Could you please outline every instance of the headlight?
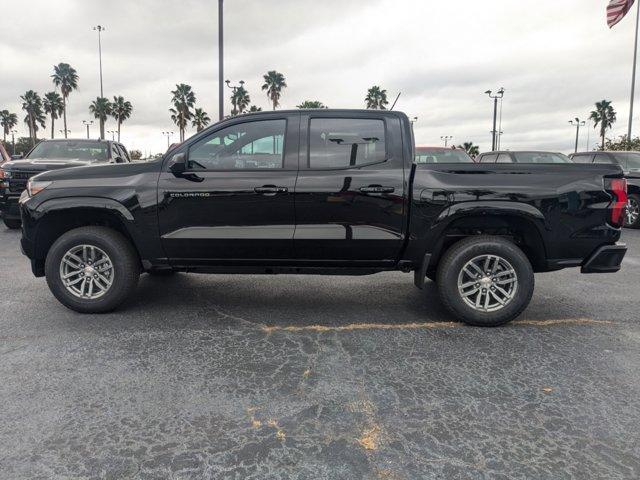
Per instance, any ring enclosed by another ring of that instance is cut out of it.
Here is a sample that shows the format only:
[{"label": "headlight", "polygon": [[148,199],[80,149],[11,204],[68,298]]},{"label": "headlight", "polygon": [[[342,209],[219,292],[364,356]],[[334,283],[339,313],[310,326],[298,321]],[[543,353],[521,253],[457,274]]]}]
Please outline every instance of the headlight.
[{"label": "headlight", "polygon": [[53,182],[44,181],[40,181],[32,179],[29,179],[27,186],[27,191],[29,196],[31,197],[37,194],[49,186]]}]

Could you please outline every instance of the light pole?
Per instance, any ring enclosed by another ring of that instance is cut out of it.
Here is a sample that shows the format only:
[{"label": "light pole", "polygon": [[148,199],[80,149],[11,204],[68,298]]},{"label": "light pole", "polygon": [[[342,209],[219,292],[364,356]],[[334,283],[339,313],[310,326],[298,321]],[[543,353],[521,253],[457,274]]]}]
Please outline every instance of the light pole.
[{"label": "light pole", "polygon": [[575,120],[570,120],[569,122],[571,125],[576,126],[575,150],[574,153],[578,153],[578,149],[579,135],[580,127],[586,125],[586,121],[582,121],[577,117],[576,116]]},{"label": "light pole", "polygon": [[218,29],[219,57],[219,120],[223,120],[224,116],[223,79],[224,77],[223,48],[223,0],[218,0]]},{"label": "light pole", "polygon": [[14,155],[16,154],[15,149],[15,135],[17,132],[17,130],[11,130],[12,142],[12,150]]},{"label": "light pole", "polygon": [[170,145],[170,137],[175,133],[173,132],[164,132],[163,130],[162,134],[167,136],[167,149],[169,149]]},{"label": "light pole", "polygon": [[112,136],[112,141],[115,141],[115,134],[118,132],[114,131],[107,131],[108,134],[109,132]]},{"label": "light pole", "polygon": [[91,121],[83,120],[83,125],[87,126],[86,127],[86,132],[87,138],[88,140],[90,138],[90,134],[89,129],[91,124],[92,126],[93,122],[91,119]]},{"label": "light pole", "polygon": [[491,90],[487,90],[484,94],[488,94],[490,98],[494,100],[493,126],[492,135],[492,151],[496,151],[497,131],[497,119],[498,103],[498,99],[502,99],[504,95],[505,90],[502,86],[495,94],[495,96]]},{"label": "light pole", "polygon": [[235,96],[236,91],[243,86],[245,82],[242,80],[239,81],[239,85],[235,86],[231,86],[230,84],[230,80],[225,80],[226,86],[233,90],[232,102],[233,106],[234,107],[232,113],[231,111],[232,116],[237,114],[238,113],[237,108]]},{"label": "light pole", "polygon": [[446,135],[448,136],[442,136],[440,137],[444,142],[445,149],[448,145],[448,141],[454,138],[453,137],[453,136]]},{"label": "light pole", "polygon": [[94,27],[93,26],[93,30],[98,32],[99,59],[100,79],[100,96],[104,98],[103,89],[103,80],[102,71],[101,48],[101,32],[105,30],[104,26],[98,25]]},{"label": "light pole", "polygon": [[60,133],[65,135],[65,139],[66,137],[66,135],[71,133],[71,130],[67,129],[66,130],[64,129],[60,129],[59,131]]}]

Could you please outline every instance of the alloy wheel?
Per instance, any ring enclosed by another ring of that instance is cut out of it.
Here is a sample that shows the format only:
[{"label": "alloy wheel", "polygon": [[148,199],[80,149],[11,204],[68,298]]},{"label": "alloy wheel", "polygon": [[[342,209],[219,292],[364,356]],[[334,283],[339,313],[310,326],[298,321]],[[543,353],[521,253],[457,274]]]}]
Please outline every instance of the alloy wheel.
[{"label": "alloy wheel", "polygon": [[103,250],[93,245],[78,245],[68,250],[61,259],[59,272],[62,283],[70,293],[79,298],[93,300],[101,297],[107,293],[113,284],[114,272],[113,262]]},{"label": "alloy wheel", "polygon": [[516,271],[508,261],[500,256],[487,254],[476,257],[467,262],[460,272],[458,278],[458,290],[465,303],[475,310],[483,312],[494,312],[505,308],[515,297],[518,287],[518,283]]},{"label": "alloy wheel", "polygon": [[633,198],[629,198],[626,211],[626,217],[627,225],[633,225],[637,222],[640,215],[640,206],[637,200]]}]

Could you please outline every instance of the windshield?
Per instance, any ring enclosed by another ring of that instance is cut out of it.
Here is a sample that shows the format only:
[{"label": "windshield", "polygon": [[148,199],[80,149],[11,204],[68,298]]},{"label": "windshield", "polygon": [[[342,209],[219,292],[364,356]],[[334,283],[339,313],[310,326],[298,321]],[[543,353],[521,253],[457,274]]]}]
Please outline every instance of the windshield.
[{"label": "windshield", "polygon": [[615,153],[614,156],[623,166],[625,170],[631,170],[640,169],[640,153],[630,152],[626,152],[624,153]]},{"label": "windshield", "polygon": [[549,164],[559,164],[572,163],[572,161],[565,155],[557,153],[535,152],[515,152],[513,153],[518,163]]},{"label": "windshield", "polygon": [[473,161],[469,155],[462,150],[452,149],[448,150],[439,150],[417,151],[415,160],[417,164],[449,163],[473,163]]},{"label": "windshield", "polygon": [[37,145],[27,158],[50,159],[68,159],[91,160],[104,161],[108,160],[108,155],[107,144],[102,142],[72,141],[43,141]]}]

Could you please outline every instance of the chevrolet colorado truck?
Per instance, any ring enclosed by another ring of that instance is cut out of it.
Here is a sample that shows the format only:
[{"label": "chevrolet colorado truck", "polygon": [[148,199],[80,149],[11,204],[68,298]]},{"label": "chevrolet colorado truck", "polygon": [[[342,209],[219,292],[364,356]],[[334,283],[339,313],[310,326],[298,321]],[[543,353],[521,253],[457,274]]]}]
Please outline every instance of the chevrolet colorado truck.
[{"label": "chevrolet colorado truck", "polygon": [[129,156],[124,146],[117,142],[101,140],[67,139],[44,140],[39,143],[23,158],[18,156],[0,166],[0,213],[7,228],[14,229],[20,228],[20,215],[18,201],[21,194],[26,188],[27,180],[32,176],[45,171],[104,163],[119,163],[130,162]]},{"label": "chevrolet colorado truck", "polygon": [[441,300],[452,315],[474,326],[497,326],[516,318],[528,306],[534,290],[534,273],[578,266],[583,273],[617,272],[627,248],[619,242],[627,202],[625,178],[618,165],[429,163],[417,164],[410,120],[401,112],[364,110],[270,111],[227,118],[192,137],[153,162],[91,166],[42,173],[31,178],[19,202],[23,223],[21,244],[36,276],[44,276],[54,296],[67,307],[80,312],[98,313],[112,310],[133,294],[141,271],[159,275],[180,272],[218,273],[363,275],[392,270],[412,273],[416,287],[423,288],[426,277],[435,280]]}]

